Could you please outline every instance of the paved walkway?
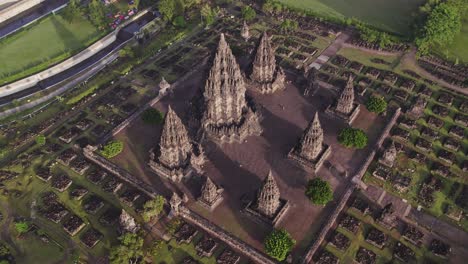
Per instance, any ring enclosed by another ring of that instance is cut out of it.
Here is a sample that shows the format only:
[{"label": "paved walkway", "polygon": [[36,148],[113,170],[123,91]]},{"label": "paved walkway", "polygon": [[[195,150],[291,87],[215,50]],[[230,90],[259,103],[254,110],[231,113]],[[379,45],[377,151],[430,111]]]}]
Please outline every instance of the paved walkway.
[{"label": "paved walkway", "polygon": [[70,0],[48,0],[38,6],[39,7],[34,7],[32,12],[28,11],[25,11],[26,14],[21,14],[14,18],[10,21],[3,25],[0,25],[0,39],[5,37],[11,34],[37,20],[49,14],[54,10],[67,3]]},{"label": "paved walkway", "polygon": [[307,67],[307,70],[311,69],[310,68],[314,67],[319,70],[322,66],[324,64],[339,51],[350,37],[349,33],[345,32],[341,32],[341,34],[322,52],[318,58]]}]

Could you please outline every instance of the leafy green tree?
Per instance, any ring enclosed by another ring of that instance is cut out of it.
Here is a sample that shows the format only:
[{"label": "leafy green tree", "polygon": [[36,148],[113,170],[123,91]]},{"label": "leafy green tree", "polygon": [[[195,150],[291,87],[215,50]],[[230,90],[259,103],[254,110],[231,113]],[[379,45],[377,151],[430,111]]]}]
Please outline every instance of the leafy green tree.
[{"label": "leafy green tree", "polygon": [[108,159],[112,158],[116,156],[122,152],[124,146],[122,141],[115,140],[107,143],[100,152],[101,155]]},{"label": "leafy green tree", "polygon": [[107,25],[106,8],[103,2],[99,0],[90,0],[92,1],[88,4],[88,8],[87,8],[90,20],[94,25],[101,28],[101,27],[105,27]]},{"label": "leafy green tree", "polygon": [[7,260],[0,260],[0,264],[9,264],[11,263]]},{"label": "leafy green tree", "polygon": [[256,12],[255,11],[252,7],[248,6],[244,6],[241,10],[241,13],[244,20],[249,21],[253,20],[256,16]]},{"label": "leafy green tree", "polygon": [[458,6],[450,2],[444,2],[435,6],[429,14],[423,27],[420,31],[415,41],[419,52],[424,55],[428,53],[432,45],[439,45],[443,46],[451,44],[456,35],[460,33],[461,29],[461,12]]},{"label": "leafy green tree", "polygon": [[280,25],[280,30],[285,33],[290,32],[297,30],[298,26],[298,22],[290,19],[285,19]]},{"label": "leafy green tree", "polygon": [[163,240],[156,240],[152,245],[150,250],[150,254],[154,257],[157,257],[160,253],[163,248],[163,247],[165,243]]},{"label": "leafy green tree", "polygon": [[186,26],[186,22],[184,16],[178,16],[176,17],[175,17],[173,21],[173,25],[178,28],[185,28]]},{"label": "leafy green tree", "polygon": [[283,9],[283,5],[280,3],[273,0],[265,0],[262,6],[262,10],[266,13],[280,13]]},{"label": "leafy green tree", "polygon": [[201,8],[200,12],[206,26],[209,26],[213,24],[214,23],[219,12],[220,11],[216,8],[212,8],[207,4],[206,4]]},{"label": "leafy green tree", "polygon": [[80,0],[70,0],[68,4],[64,9],[63,14],[63,18],[70,23],[73,23],[76,19],[82,15],[82,9],[80,4]]},{"label": "leafy green tree", "polygon": [[153,108],[148,108],[143,112],[141,117],[144,123],[152,125],[159,124],[161,124],[164,118],[163,114],[157,110]]},{"label": "leafy green tree", "polygon": [[142,215],[143,219],[145,222],[149,222],[156,217],[160,215],[160,214],[163,210],[165,199],[163,196],[159,195],[153,199],[146,202],[143,207],[143,211]]},{"label": "leafy green tree", "polygon": [[319,178],[314,178],[308,182],[307,188],[305,193],[307,197],[311,200],[312,203],[319,205],[325,205],[329,202],[333,200],[333,192],[331,187],[329,183]]},{"label": "leafy green tree", "polygon": [[265,250],[268,255],[278,260],[278,261],[282,261],[286,258],[287,254],[291,251],[296,242],[285,229],[281,229],[279,230],[275,230],[266,237],[264,244]]},{"label": "leafy green tree", "polygon": [[37,144],[41,146],[45,145],[46,141],[46,137],[43,135],[39,135],[35,138],[36,144]]},{"label": "leafy green tree", "polygon": [[338,142],[343,145],[349,148],[355,148],[360,149],[364,148],[367,144],[368,140],[368,138],[364,131],[360,129],[354,128],[343,128],[345,129],[341,130],[338,136]]},{"label": "leafy green tree", "polygon": [[383,97],[377,96],[371,96],[366,103],[366,107],[370,112],[381,113],[385,111],[387,107],[387,103]]},{"label": "leafy green tree", "polygon": [[144,255],[143,246],[144,241],[143,238],[136,234],[131,233],[127,233],[119,237],[120,245],[111,248],[109,257],[110,263],[115,264],[132,264],[141,263]]},{"label": "leafy green tree", "polygon": [[175,16],[176,10],[176,1],[174,0],[160,0],[158,4],[158,9],[159,11],[162,15],[164,20],[168,21],[172,21],[173,17]]},{"label": "leafy green tree", "polygon": [[0,244],[0,257],[4,257],[9,255],[10,253],[10,251],[8,247],[2,244]]},{"label": "leafy green tree", "polygon": [[124,48],[119,50],[119,56],[123,58],[127,57],[128,58],[133,58],[135,57],[135,53],[134,49],[130,46],[125,46]]},{"label": "leafy green tree", "polygon": [[25,221],[20,221],[15,223],[14,224],[15,229],[19,234],[23,234],[26,233],[29,229],[29,223]]}]

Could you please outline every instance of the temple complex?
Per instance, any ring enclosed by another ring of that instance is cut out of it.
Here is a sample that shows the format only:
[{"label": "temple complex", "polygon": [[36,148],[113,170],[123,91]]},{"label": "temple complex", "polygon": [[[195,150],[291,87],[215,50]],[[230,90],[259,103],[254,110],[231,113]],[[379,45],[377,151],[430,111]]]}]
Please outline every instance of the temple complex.
[{"label": "temple complex", "polygon": [[271,45],[271,41],[269,37],[265,31],[262,36],[256,52],[255,58],[253,62],[252,68],[252,72],[249,78],[258,85],[258,91],[264,94],[271,93],[285,88],[284,83],[285,79],[285,75],[283,69],[276,64],[275,52]]},{"label": "temple complex", "polygon": [[272,172],[270,170],[261,187],[258,191],[256,195],[256,199],[247,205],[245,212],[255,220],[258,222],[260,222],[272,224],[274,227],[285,214],[289,206],[288,202],[280,198],[280,192],[277,184]]},{"label": "temple complex", "polygon": [[382,156],[379,160],[380,163],[385,165],[389,167],[391,167],[393,166],[396,159],[397,153],[398,153],[394,143],[393,140],[389,147],[385,150]]},{"label": "temple complex", "polygon": [[149,165],[154,172],[161,176],[168,178],[173,181],[178,182],[190,174],[193,170],[200,171],[204,161],[204,156],[200,145],[193,142],[189,139],[188,132],[180,119],[170,106],[169,107],[165,117],[163,128],[159,144],[156,148],[150,150],[150,158]]},{"label": "temple complex", "polygon": [[303,166],[307,168],[312,168],[316,172],[326,158],[327,158],[331,151],[331,148],[323,143],[323,130],[321,127],[320,122],[318,117],[318,113],[316,113],[313,120],[309,124],[305,130],[297,145],[289,152],[288,157],[294,160]]},{"label": "temple complex", "polygon": [[223,189],[215,185],[212,180],[208,177],[207,176],[205,184],[202,186],[201,195],[198,199],[199,203],[203,206],[209,209],[210,211],[215,209],[215,208],[223,199],[222,195]]},{"label": "temple complex", "polygon": [[347,82],[337,101],[334,105],[330,105],[326,110],[326,113],[344,120],[349,124],[356,118],[359,112],[359,104],[354,102],[354,91],[353,78],[349,77]]},{"label": "temple complex", "polygon": [[250,37],[249,28],[246,22],[244,21],[241,31],[241,37],[244,38],[245,42],[246,40],[247,42]]},{"label": "temple complex", "polygon": [[247,103],[245,96],[246,90],[244,79],[241,73],[240,68],[230,48],[225,39],[224,34],[221,35],[217,51],[205,85],[204,95],[205,103],[205,111],[202,121],[202,125],[207,136],[216,142],[221,143],[242,142],[247,136],[254,135],[260,135],[262,131],[259,123],[259,119],[257,115]]}]

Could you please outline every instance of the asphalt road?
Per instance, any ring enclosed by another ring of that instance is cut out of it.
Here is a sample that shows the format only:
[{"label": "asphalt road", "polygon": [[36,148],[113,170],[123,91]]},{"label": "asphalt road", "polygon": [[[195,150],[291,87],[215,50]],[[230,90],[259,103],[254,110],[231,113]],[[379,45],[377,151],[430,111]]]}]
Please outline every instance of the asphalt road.
[{"label": "asphalt road", "polygon": [[41,17],[46,15],[50,13],[55,9],[61,6],[70,0],[48,0],[35,7],[26,11],[19,15],[0,25],[0,39],[10,34]]},{"label": "asphalt road", "polygon": [[58,84],[74,76],[98,62],[112,52],[117,48],[124,42],[128,40],[133,37],[133,32],[135,32],[152,20],[154,17],[150,12],[145,15],[121,29],[117,37],[117,40],[93,56],[74,66],[58,74],[43,80],[36,85],[30,88],[17,93],[0,98],[0,105],[8,103],[15,99],[23,98],[29,95],[48,88]]}]

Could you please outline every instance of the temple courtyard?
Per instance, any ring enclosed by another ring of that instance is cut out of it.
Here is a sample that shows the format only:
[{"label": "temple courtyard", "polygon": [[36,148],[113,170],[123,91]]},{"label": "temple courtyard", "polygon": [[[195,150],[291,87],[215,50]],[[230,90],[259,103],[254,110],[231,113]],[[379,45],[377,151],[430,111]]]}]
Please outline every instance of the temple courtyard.
[{"label": "temple courtyard", "polygon": [[[218,144],[204,138],[202,145],[207,159],[203,167],[203,177],[195,175],[180,183],[176,184],[160,177],[148,168],[149,150],[157,145],[161,136],[162,125],[148,125],[137,119],[114,138],[124,141],[125,148],[122,154],[116,157],[112,161],[132,174],[150,184],[158,191],[168,196],[175,190],[182,191],[189,196],[188,207],[258,249],[263,250],[263,239],[271,230],[271,226],[257,223],[242,212],[247,202],[252,201],[256,190],[261,187],[261,183],[271,169],[278,185],[281,198],[289,202],[290,207],[276,227],[287,229],[298,242],[294,254],[301,255],[337,204],[333,202],[324,207],[313,205],[304,194],[307,181],[316,176],[331,182],[336,202],[342,195],[351,178],[370,151],[386,122],[384,117],[370,113],[363,107],[352,125],[365,130],[369,137],[368,149],[354,150],[345,148],[337,142],[337,135],[341,129],[348,126],[344,121],[325,115],[325,109],[336,100],[337,94],[335,89],[321,88],[313,94],[304,97],[304,86],[299,81],[301,77],[293,73],[286,73],[286,89],[269,95],[263,95],[255,91],[249,85],[248,96],[252,98],[261,117],[261,126],[264,132],[259,136],[249,136],[242,143]],[[299,167],[297,163],[287,157],[288,153],[297,143],[305,128],[317,111],[324,135],[324,143],[331,147],[331,153],[316,173]],[[192,124],[193,106],[197,100],[192,100],[199,95],[199,89],[203,87],[208,65],[206,65],[177,84],[172,93],[165,97],[153,107],[166,114],[169,104],[182,120],[194,139],[195,135]],[[204,182],[204,176],[210,177],[215,183],[224,189],[224,200],[211,212],[195,201],[200,195],[201,186]]]}]

